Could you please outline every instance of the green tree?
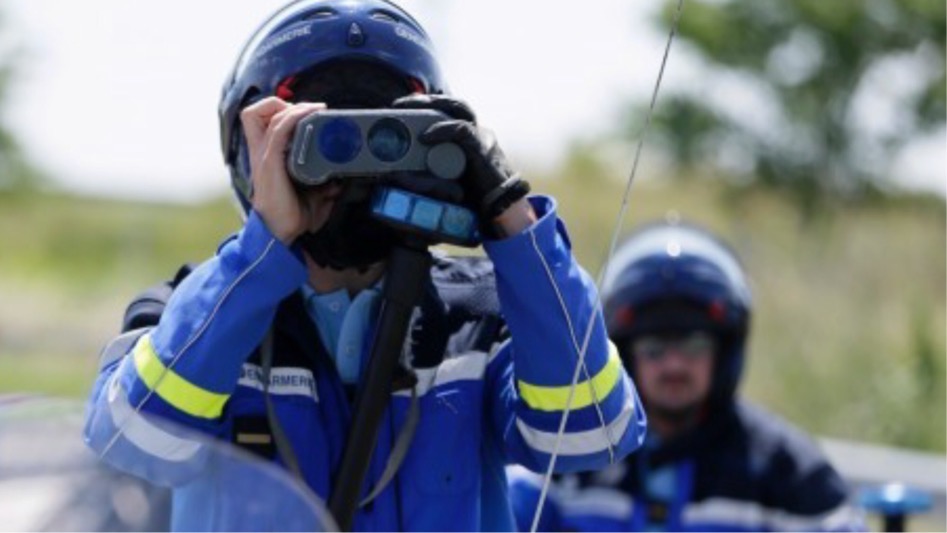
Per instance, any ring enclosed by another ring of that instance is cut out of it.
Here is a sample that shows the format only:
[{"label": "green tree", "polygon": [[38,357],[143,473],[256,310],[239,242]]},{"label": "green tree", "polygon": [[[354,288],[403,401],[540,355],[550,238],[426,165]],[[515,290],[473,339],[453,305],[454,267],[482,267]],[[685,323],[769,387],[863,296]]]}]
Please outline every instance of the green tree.
[{"label": "green tree", "polygon": [[[915,139],[943,131],[945,120],[945,4],[943,0],[687,0],[680,23],[679,54],[686,51],[699,58],[701,76],[686,87],[663,94],[655,120],[655,138],[681,171],[713,169],[744,182],[756,182],[789,190],[808,209],[821,197],[860,199],[891,189],[891,163],[902,148]],[[668,30],[678,1],[666,0],[659,24]]]},{"label": "green tree", "polygon": [[[6,126],[3,113],[4,105],[7,101],[11,84],[16,68],[16,59],[21,51],[13,44],[9,42],[6,48],[0,39],[0,194],[25,190],[35,187],[41,178],[37,172],[26,160],[14,135]],[[2,13],[0,13],[0,35],[3,35],[3,29],[6,23]]]}]

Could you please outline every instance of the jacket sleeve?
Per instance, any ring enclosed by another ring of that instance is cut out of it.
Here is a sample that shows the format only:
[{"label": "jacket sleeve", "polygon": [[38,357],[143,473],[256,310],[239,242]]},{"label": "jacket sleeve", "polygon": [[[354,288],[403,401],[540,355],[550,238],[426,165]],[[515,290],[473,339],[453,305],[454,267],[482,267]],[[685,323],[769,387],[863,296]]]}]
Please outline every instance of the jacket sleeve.
[{"label": "jacket sleeve", "polygon": [[766,494],[764,503],[768,509],[764,515],[768,518],[767,529],[775,531],[868,531],[863,512],[849,500],[849,490],[845,482],[810,438],[799,430],[786,426],[780,443],[766,468],[765,477]]},{"label": "jacket sleeve", "polygon": [[191,436],[202,433],[214,435],[221,432],[228,399],[236,387],[242,364],[260,342],[273,319],[278,303],[306,281],[306,269],[301,259],[271,234],[257,214],[252,212],[243,229],[220,247],[216,256],[199,266],[176,287],[156,325],[126,332],[105,347],[100,373],[89,401],[84,436],[87,443],[103,459],[117,467],[162,483],[163,465],[192,466],[199,462],[200,444]]},{"label": "jacket sleeve", "polygon": [[[509,328],[510,338],[494,350],[487,367],[486,386],[488,413],[494,434],[500,438],[508,460],[537,472],[544,472],[554,451],[558,450],[556,472],[567,472],[600,468],[623,457],[642,444],[646,423],[633,383],[624,370],[616,349],[607,339],[595,285],[572,256],[570,243],[563,224],[556,216],[555,203],[550,197],[532,197],[531,202],[540,219],[520,234],[501,240],[483,244],[495,267],[501,311]],[[584,346],[585,356],[574,394],[570,395],[571,382]],[[570,412],[560,440],[557,435],[567,404]]]}]

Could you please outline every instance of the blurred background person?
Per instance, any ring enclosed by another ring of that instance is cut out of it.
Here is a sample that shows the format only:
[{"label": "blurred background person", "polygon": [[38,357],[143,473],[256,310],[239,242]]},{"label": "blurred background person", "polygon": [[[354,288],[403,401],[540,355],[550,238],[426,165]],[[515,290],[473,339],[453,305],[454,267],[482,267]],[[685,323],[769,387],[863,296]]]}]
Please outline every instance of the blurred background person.
[{"label": "blurred background person", "polygon": [[[752,299],[744,270],[734,253],[716,237],[696,226],[654,222],[634,233],[617,253],[603,291],[606,324],[627,369],[637,382],[649,421],[649,433],[643,448],[622,462],[595,473],[561,479],[547,502],[540,529],[571,531],[772,531],[861,530],[865,527],[859,511],[849,504],[846,484],[807,435],[775,415],[739,399],[736,392],[744,366],[746,342],[752,314]],[[529,531],[543,480],[520,471],[513,478],[511,491],[520,529]]]}]

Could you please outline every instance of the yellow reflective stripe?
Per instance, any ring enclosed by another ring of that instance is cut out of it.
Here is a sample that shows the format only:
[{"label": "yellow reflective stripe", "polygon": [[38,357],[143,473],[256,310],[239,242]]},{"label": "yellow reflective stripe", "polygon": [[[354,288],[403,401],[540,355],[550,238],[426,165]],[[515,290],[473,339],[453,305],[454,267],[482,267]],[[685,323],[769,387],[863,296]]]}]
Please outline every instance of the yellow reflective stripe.
[{"label": "yellow reflective stripe", "polygon": [[212,419],[220,417],[225,403],[230,396],[203,389],[189,382],[165,366],[158,356],[153,346],[150,335],[144,335],[137,343],[133,351],[133,357],[138,376],[146,385],[165,401],[179,410],[196,417]]},{"label": "yellow reflective stripe", "polygon": [[[603,400],[614,388],[620,381],[622,373],[622,364],[616,347],[609,341],[609,355],[606,365],[591,379],[577,384],[571,406],[572,410],[580,409],[593,404],[596,399]],[[542,411],[560,411],[565,410],[569,395],[570,385],[551,387],[534,385],[518,380],[518,387],[520,396],[529,407]]]}]

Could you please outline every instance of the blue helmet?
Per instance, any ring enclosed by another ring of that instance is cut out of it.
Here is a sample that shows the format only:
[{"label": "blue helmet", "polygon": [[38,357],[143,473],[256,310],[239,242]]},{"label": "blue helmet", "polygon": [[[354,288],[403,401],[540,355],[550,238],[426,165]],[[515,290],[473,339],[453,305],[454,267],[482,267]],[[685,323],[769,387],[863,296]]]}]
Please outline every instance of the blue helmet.
[{"label": "blue helmet", "polygon": [[614,274],[606,278],[603,289],[603,306],[609,335],[619,348],[630,373],[634,371],[627,352],[633,337],[648,333],[674,333],[700,329],[714,334],[719,341],[710,401],[731,401],[743,369],[745,347],[752,310],[752,299],[745,273],[737,257],[729,247],[706,231],[694,225],[662,222],[649,224],[634,233],[616,253],[611,270]]},{"label": "blue helmet", "polygon": [[[414,92],[435,94],[447,92],[429,37],[419,23],[400,7],[386,0],[297,0],[277,11],[250,38],[225,82],[219,107],[221,146],[236,194],[245,210],[249,208],[250,177],[248,157],[239,121],[240,110],[258,100],[275,95],[288,100],[306,100],[305,95],[297,94],[297,82],[330,67],[361,65],[373,68],[369,86],[394,79],[406,88],[400,96]],[[363,107],[388,105],[391,99],[379,105],[370,97],[361,101]],[[359,77],[360,71],[337,74],[349,80]],[[344,102],[328,102],[331,107],[348,107]]]}]

